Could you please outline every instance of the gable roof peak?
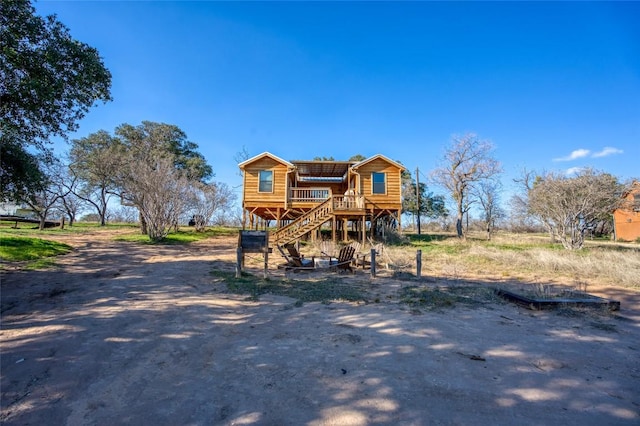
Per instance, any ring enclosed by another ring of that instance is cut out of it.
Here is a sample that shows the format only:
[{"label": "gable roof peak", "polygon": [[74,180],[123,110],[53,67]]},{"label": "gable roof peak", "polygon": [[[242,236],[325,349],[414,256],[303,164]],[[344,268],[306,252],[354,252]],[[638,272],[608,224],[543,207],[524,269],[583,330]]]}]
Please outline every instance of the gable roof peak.
[{"label": "gable roof peak", "polygon": [[372,156],[353,165],[352,168],[356,169],[362,166],[363,165],[373,161],[377,159],[381,159],[397,167],[402,170],[406,170],[405,166],[402,165],[402,164],[392,160],[385,156],[381,154],[377,154],[373,156]]},{"label": "gable roof peak", "polygon": [[262,153],[248,159],[238,164],[238,167],[243,170],[246,165],[256,161],[264,157],[269,157],[275,161],[292,168],[295,166],[293,164],[269,152],[266,151]]}]

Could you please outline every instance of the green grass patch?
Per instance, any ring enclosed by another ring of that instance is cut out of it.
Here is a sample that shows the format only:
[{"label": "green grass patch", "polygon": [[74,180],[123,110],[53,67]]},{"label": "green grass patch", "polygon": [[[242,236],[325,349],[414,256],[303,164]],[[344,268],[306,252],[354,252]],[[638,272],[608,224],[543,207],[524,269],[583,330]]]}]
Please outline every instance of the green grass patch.
[{"label": "green grass patch", "polygon": [[15,222],[2,221],[0,224],[0,231],[2,234],[9,235],[33,237],[38,237],[51,235],[56,236],[73,235],[99,231],[107,233],[114,230],[135,230],[138,226],[131,224],[109,224],[101,227],[98,223],[77,222],[72,226],[67,225],[64,229],[56,228],[48,228],[39,230],[37,225],[22,223],[18,223],[18,227],[15,229]]},{"label": "green grass patch", "polygon": [[490,302],[495,302],[499,300],[490,288],[478,286],[459,286],[430,288],[410,286],[402,289],[400,293],[400,301],[415,308],[420,308],[428,310],[433,310],[445,308],[451,308],[457,305],[474,306],[478,307]]},{"label": "green grass patch", "polygon": [[233,272],[214,270],[210,273],[224,280],[230,293],[238,294],[246,294],[255,299],[264,294],[270,294],[290,297],[298,300],[298,306],[306,302],[319,302],[328,303],[333,300],[360,301],[368,301],[366,291],[353,284],[349,284],[335,276],[326,277],[316,280],[264,279],[245,273],[238,279]]},{"label": "green grass patch", "polygon": [[151,241],[147,235],[139,234],[132,234],[122,235],[115,238],[116,241],[125,241],[143,244],[177,245],[184,245],[209,238],[221,236],[234,236],[238,234],[238,229],[234,228],[218,227],[211,228],[207,228],[204,232],[197,232],[191,228],[170,233],[162,240],[157,242]]},{"label": "green grass patch", "polygon": [[3,261],[10,262],[15,262],[36,260],[64,254],[68,253],[72,251],[72,247],[66,244],[56,242],[37,238],[20,237],[12,236],[0,236],[0,257]]},{"label": "green grass patch", "polygon": [[433,242],[444,241],[458,238],[453,234],[406,234],[406,236],[409,240],[410,244],[415,245],[421,245]]}]

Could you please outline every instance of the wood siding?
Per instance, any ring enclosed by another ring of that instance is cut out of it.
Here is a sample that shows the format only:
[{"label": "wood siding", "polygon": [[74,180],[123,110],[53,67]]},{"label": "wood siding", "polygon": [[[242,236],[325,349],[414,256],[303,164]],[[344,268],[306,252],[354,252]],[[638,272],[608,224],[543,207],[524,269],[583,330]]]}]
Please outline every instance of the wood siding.
[{"label": "wood siding", "polygon": [[[287,166],[274,160],[269,157],[263,157],[250,164],[246,165],[244,169],[243,194],[243,203],[244,207],[284,207],[286,198],[287,184],[286,180],[287,176]],[[273,192],[259,192],[259,172],[263,170],[269,170],[273,172]]]},{"label": "wood siding", "polygon": [[[318,179],[314,181],[296,181],[296,172],[291,169],[296,166],[267,152],[241,165],[243,172],[243,188],[242,203],[244,212],[249,214],[251,222],[257,217],[269,220],[291,220],[303,215],[325,200],[324,195],[320,195],[317,200],[312,199],[319,194],[323,194],[322,190],[316,193],[311,192],[307,195],[302,191],[295,191],[296,197],[302,195],[300,198],[291,199],[290,188],[320,188],[324,190],[330,189],[335,202],[343,206],[343,197],[350,187],[356,190],[358,196],[364,197],[365,203],[355,204],[353,209],[341,208],[335,211],[336,216],[359,219],[368,214],[378,218],[380,214],[391,214],[399,218],[402,206],[401,193],[401,166],[380,155],[358,164],[356,168],[349,169],[344,182],[329,182]],[[262,170],[273,171],[273,192],[259,192],[259,175]],[[385,173],[385,194],[372,194],[372,172]]]},{"label": "wood siding", "polygon": [[[401,170],[397,167],[382,159],[378,158],[361,166],[357,170],[360,176],[360,186],[357,190],[369,201],[375,204],[375,208],[396,209],[401,209]],[[380,172],[385,174],[386,194],[373,194],[372,172]]]}]

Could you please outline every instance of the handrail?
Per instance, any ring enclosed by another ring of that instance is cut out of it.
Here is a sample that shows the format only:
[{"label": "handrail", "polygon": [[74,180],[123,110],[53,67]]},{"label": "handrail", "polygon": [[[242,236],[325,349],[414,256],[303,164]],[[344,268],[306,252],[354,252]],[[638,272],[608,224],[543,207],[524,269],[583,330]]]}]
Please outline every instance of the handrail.
[{"label": "handrail", "polygon": [[[310,225],[319,225],[329,217],[333,211],[333,203],[331,198],[329,198],[303,215],[299,217],[284,227],[280,228],[272,234],[272,241],[274,242],[281,243],[284,238],[291,238],[295,235],[297,236],[298,232],[304,230],[305,233],[310,230],[306,228]],[[321,223],[317,222],[322,221]]]}]

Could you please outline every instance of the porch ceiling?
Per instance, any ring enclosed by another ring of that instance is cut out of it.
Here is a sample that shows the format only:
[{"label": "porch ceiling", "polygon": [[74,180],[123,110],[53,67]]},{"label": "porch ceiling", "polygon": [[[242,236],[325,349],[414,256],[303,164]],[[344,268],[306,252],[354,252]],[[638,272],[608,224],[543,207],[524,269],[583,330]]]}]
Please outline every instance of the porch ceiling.
[{"label": "porch ceiling", "polygon": [[343,178],[345,177],[350,166],[354,164],[353,162],[327,161],[291,161],[296,166],[296,170],[299,177],[303,178]]}]

